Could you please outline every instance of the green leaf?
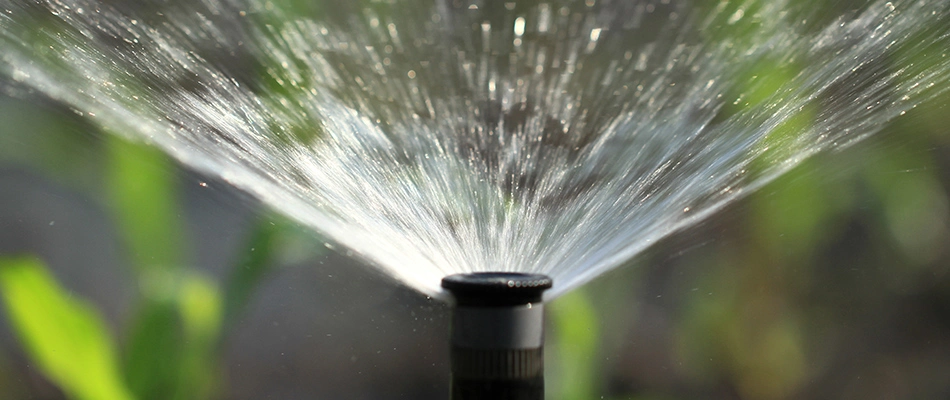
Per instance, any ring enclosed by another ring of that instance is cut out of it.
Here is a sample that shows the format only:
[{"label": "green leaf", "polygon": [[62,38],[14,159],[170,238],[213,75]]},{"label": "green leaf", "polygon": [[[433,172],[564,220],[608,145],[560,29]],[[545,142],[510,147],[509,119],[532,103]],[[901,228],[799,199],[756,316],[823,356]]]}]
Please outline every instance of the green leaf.
[{"label": "green leaf", "polygon": [[189,274],[183,282],[179,292],[178,301],[185,339],[181,345],[184,349],[184,357],[179,368],[180,380],[183,389],[179,394],[178,399],[201,399],[212,398],[217,380],[217,363],[218,359],[217,348],[222,318],[222,302],[218,287],[212,280],[198,274]]},{"label": "green leaf", "polygon": [[245,247],[247,249],[242,255],[239,261],[229,276],[225,289],[224,324],[232,324],[240,314],[258,285],[271,269],[282,240],[282,233],[287,230],[287,222],[280,217],[273,215],[266,215],[261,217],[252,231]]},{"label": "green leaf", "polygon": [[276,265],[295,263],[316,257],[326,251],[323,241],[309,229],[301,226],[277,214],[267,213],[259,218],[243,248],[246,249],[240,256],[228,279],[224,289],[224,319],[223,324],[227,326],[234,323],[241,313],[260,283]]},{"label": "green leaf", "polygon": [[109,171],[109,183],[117,223],[129,249],[134,263],[139,269],[164,268],[179,266],[182,262],[181,258],[184,230],[181,223],[174,184],[174,177],[168,157],[157,149],[146,145],[128,142],[112,134],[108,141],[111,160]]},{"label": "green leaf", "polygon": [[179,291],[179,304],[185,335],[192,342],[213,343],[219,332],[222,308],[220,296],[217,285],[210,279],[196,273],[187,275]]},{"label": "green leaf", "polygon": [[[140,399],[171,400],[204,399],[213,397],[217,378],[218,347],[221,319],[221,300],[217,286],[211,279],[195,272],[189,272],[167,277],[161,291],[167,295],[145,298],[136,315],[126,346],[125,369],[129,387]],[[159,277],[150,280],[163,280]]]},{"label": "green leaf", "polygon": [[0,291],[10,323],[28,354],[45,376],[57,385],[71,398],[85,400],[120,400],[133,398],[122,383],[117,364],[112,340],[104,323],[93,307],[60,287],[41,262],[32,258],[0,259]]},{"label": "green leaf", "polygon": [[184,340],[177,305],[173,299],[147,301],[136,314],[136,318],[125,349],[125,370],[129,387],[140,399],[175,399],[181,385],[179,371],[184,356],[181,344]]}]

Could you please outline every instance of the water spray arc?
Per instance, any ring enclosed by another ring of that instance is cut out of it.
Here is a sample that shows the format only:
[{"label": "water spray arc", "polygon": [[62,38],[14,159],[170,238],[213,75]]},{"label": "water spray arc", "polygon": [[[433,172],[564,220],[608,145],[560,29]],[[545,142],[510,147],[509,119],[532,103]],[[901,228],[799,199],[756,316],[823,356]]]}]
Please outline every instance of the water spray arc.
[{"label": "water spray arc", "polygon": [[339,2],[316,1],[312,15],[262,0],[195,2],[142,1],[142,7],[101,0],[0,0],[0,76],[70,107],[109,132],[156,145],[186,165],[231,183],[283,214],[320,233],[411,288],[436,297],[441,277],[453,273],[502,270],[546,274],[559,282],[547,295],[553,299],[616,267],[666,236],[691,226],[784,173],[813,154],[840,149],[876,132],[914,107],[950,91],[950,4],[945,0],[866,0],[854,11],[811,11],[792,0],[583,2],[511,1],[476,7],[457,1],[407,0],[377,7],[342,7]]},{"label": "water spray arc", "polygon": [[552,287],[552,280],[545,275],[489,272],[451,275],[442,279],[442,286],[456,298],[451,331],[451,400],[495,399],[500,400],[544,400],[543,351],[543,316],[542,293]]}]

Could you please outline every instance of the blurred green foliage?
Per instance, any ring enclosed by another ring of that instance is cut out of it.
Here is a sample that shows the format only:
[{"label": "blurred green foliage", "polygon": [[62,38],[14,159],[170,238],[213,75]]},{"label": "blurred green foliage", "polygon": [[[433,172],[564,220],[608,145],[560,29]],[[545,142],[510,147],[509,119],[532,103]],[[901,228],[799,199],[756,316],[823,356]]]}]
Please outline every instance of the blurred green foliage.
[{"label": "blurred green foliage", "polygon": [[183,261],[184,244],[189,243],[181,226],[174,172],[166,155],[154,147],[129,142],[116,136],[108,136],[106,142],[109,157],[108,184],[116,225],[120,228],[134,266],[144,273],[151,270],[177,268],[182,267]]},{"label": "blurred green foliage", "polygon": [[[550,305],[552,325],[548,349],[553,367],[549,369],[549,395],[555,399],[596,398],[637,400],[705,398],[744,399],[841,398],[849,399],[942,398],[950,393],[950,357],[945,356],[950,348],[950,215],[950,95],[945,94],[929,104],[906,111],[877,136],[850,149],[812,157],[703,224],[661,242],[623,271],[611,274]],[[792,83],[801,67],[791,60],[762,59],[747,71],[738,71],[721,119],[758,107],[776,108],[788,100]],[[782,120],[752,153],[751,173],[755,175],[798,151],[820,110],[811,102]],[[744,2],[710,2],[720,16],[709,42],[731,41],[739,47],[756,26],[770,21],[742,17],[734,25],[725,20],[741,12],[749,16],[756,10],[742,9]],[[921,72],[949,53],[943,47],[914,52],[899,47],[892,56],[908,77]],[[639,292],[626,302],[588,302],[620,281],[639,282],[627,289]],[[627,336],[618,339],[603,330],[588,336],[577,331],[580,326],[619,326]],[[849,5],[813,1],[800,4],[848,9]],[[609,322],[633,318],[633,328]],[[700,241],[699,249],[682,250]]]},{"label": "blurred green foliage", "polygon": [[18,337],[32,359],[44,373],[72,398],[84,400],[125,400],[134,398],[123,383],[116,357],[115,345],[110,333],[95,309],[84,301],[74,298],[65,290],[59,286],[40,261],[30,258],[0,259],[0,290],[7,314],[17,332]]},{"label": "blurred green foliage", "polygon": [[601,372],[597,361],[600,357],[599,344],[600,340],[598,312],[585,290],[578,290],[564,296],[549,307],[548,316],[551,320],[553,340],[554,345],[550,348],[548,358],[554,361],[553,370],[549,373],[547,382],[551,388],[546,391],[558,399],[573,400],[590,399],[592,394],[597,393],[597,382]]},{"label": "blurred green foliage", "polygon": [[[106,135],[97,150],[105,153],[106,202],[124,241],[127,256],[139,283],[139,295],[133,316],[122,341],[115,340],[95,309],[58,285],[42,263],[32,258],[0,259],[0,290],[9,320],[23,346],[42,372],[71,399],[205,399],[217,397],[222,379],[218,364],[224,322],[237,319],[256,287],[267,275],[287,224],[271,215],[262,216],[224,289],[213,279],[187,265],[189,249],[177,187],[179,183],[168,157],[153,147],[129,142],[114,135]],[[56,118],[42,118],[54,134],[49,144],[56,149],[61,135],[64,145],[89,140]],[[75,172],[69,166],[26,157],[19,161],[40,166],[53,178],[68,181]],[[15,150],[3,155],[6,160],[17,160],[19,153]],[[16,135],[3,136],[16,143]],[[71,150],[88,148],[88,143]],[[59,154],[41,149],[42,154]],[[12,114],[8,120],[18,121]]]}]

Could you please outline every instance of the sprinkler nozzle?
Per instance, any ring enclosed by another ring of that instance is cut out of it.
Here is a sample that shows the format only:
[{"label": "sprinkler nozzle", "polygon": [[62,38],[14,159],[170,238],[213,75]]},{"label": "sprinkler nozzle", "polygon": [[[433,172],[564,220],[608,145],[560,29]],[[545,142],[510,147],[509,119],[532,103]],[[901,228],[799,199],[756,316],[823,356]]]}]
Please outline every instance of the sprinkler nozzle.
[{"label": "sprinkler nozzle", "polygon": [[552,287],[552,280],[545,275],[491,272],[451,275],[442,279],[442,286],[455,297],[456,305],[452,321],[451,346],[452,385],[450,397],[454,400],[544,400],[543,359],[543,315],[542,292]]}]

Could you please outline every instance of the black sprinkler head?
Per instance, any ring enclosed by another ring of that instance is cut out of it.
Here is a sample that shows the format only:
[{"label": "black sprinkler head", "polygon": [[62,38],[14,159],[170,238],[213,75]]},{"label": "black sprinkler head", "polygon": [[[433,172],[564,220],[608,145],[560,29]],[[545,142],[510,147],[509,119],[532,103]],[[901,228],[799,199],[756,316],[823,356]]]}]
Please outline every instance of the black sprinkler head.
[{"label": "black sprinkler head", "polygon": [[552,287],[552,280],[545,275],[535,274],[491,272],[481,272],[483,273],[458,274],[445,277],[442,281],[442,287],[449,291],[455,298],[458,307],[501,307],[522,305],[541,302],[543,292]]},{"label": "black sprinkler head", "polygon": [[456,307],[453,314],[451,344],[452,385],[450,397],[454,400],[544,400],[543,359],[543,317],[542,292],[552,287],[552,280],[545,275],[491,272],[453,275],[442,279],[442,286],[455,297]]}]

